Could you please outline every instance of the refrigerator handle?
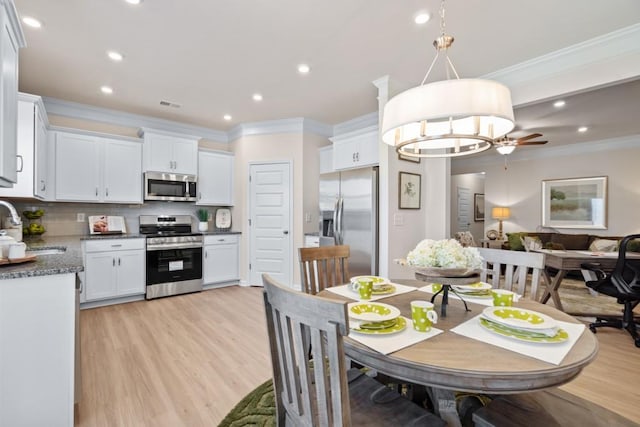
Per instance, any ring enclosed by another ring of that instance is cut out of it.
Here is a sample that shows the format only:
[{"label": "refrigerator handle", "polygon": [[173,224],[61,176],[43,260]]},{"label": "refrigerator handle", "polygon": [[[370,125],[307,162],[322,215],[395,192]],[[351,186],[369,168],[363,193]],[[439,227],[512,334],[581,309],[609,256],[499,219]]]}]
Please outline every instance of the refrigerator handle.
[{"label": "refrigerator handle", "polygon": [[332,231],[334,242],[336,242],[337,244],[338,234],[338,230],[337,223],[339,204],[339,196],[335,201],[334,205],[333,216],[332,227]]},{"label": "refrigerator handle", "polygon": [[344,240],[343,239],[343,210],[344,200],[342,197],[339,199],[338,206],[338,239],[337,244],[342,245]]}]

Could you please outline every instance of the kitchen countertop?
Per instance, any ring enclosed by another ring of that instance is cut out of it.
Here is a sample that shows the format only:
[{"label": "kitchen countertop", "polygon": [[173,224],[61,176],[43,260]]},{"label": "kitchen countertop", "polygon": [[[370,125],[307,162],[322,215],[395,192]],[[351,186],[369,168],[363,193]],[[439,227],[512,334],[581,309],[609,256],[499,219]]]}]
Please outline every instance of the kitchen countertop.
[{"label": "kitchen countertop", "polygon": [[40,236],[34,238],[27,238],[23,240],[27,245],[27,249],[32,248],[44,249],[65,247],[66,249],[63,253],[37,256],[36,260],[18,264],[10,264],[0,266],[0,280],[60,274],[76,273],[84,270],[79,236],[44,237]]}]

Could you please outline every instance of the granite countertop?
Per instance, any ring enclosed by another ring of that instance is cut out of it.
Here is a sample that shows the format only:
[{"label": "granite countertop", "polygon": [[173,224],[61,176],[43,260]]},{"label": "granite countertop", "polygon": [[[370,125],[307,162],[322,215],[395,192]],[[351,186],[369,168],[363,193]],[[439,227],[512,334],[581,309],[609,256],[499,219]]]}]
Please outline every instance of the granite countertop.
[{"label": "granite countertop", "polygon": [[44,237],[40,236],[35,238],[25,238],[24,242],[27,244],[27,250],[32,249],[44,249],[67,248],[64,252],[58,254],[42,255],[37,256],[36,260],[17,264],[7,264],[0,266],[0,280],[21,278],[59,274],[76,273],[84,270],[83,265],[82,252],[80,244],[80,236]]}]

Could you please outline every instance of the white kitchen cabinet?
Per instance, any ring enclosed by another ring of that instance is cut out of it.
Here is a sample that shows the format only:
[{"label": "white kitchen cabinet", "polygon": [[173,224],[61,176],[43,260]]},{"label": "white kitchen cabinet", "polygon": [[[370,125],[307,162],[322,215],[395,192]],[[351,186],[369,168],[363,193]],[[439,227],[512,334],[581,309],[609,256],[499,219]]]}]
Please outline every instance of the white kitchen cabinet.
[{"label": "white kitchen cabinet", "polygon": [[24,36],[20,27],[15,7],[12,1],[3,1],[0,4],[0,65],[0,122],[0,187],[11,187],[17,180],[16,158],[17,150],[18,94],[18,49],[25,46]]},{"label": "white kitchen cabinet", "polygon": [[198,196],[197,205],[223,206],[233,206],[234,160],[234,155],[226,152],[207,151],[201,150],[198,154]]},{"label": "white kitchen cabinet", "polygon": [[113,203],[142,203],[142,173],[141,169],[142,155],[142,148],[139,142],[109,138],[94,135],[56,131],[55,140],[55,201],[81,201]]},{"label": "white kitchen cabinet", "polygon": [[0,197],[34,197],[43,198],[42,193],[37,191],[40,187],[35,179],[40,176],[39,166],[46,172],[46,163],[42,165],[36,162],[36,147],[42,148],[46,143],[47,133],[46,114],[40,97],[21,93],[19,97],[18,108],[17,151],[16,162],[17,176],[16,183],[10,188],[0,188]]},{"label": "white kitchen cabinet", "polygon": [[350,169],[374,165],[378,164],[379,158],[379,151],[378,131],[377,126],[373,126],[364,129],[331,138],[333,145],[333,168],[336,170]]},{"label": "white kitchen cabinet", "polygon": [[48,153],[49,147],[48,122],[46,113],[43,106],[39,107],[40,104],[36,104],[35,132],[34,145],[34,197],[46,200],[53,198],[53,193],[49,188],[49,158]]},{"label": "white kitchen cabinet", "polygon": [[330,144],[329,146],[322,147],[318,149],[319,157],[319,173],[321,174],[330,173],[334,172],[333,159],[333,148]]},{"label": "white kitchen cabinet", "polygon": [[132,295],[145,294],[145,267],[146,263],[145,250],[145,239],[105,239],[107,240],[88,241],[84,242],[84,265],[85,269],[84,284],[84,298],[86,302],[115,298]]},{"label": "white kitchen cabinet", "polygon": [[319,247],[320,245],[320,237],[316,235],[305,235],[304,238],[304,247]]},{"label": "white kitchen cabinet", "polygon": [[144,136],[143,161],[143,172],[150,171],[184,174],[197,175],[198,171],[198,137],[188,136],[159,131],[148,129],[143,129],[140,133]]},{"label": "white kitchen cabinet", "polygon": [[239,234],[219,234],[204,236],[203,265],[203,280],[205,285],[235,281],[239,281],[240,276],[239,271]]}]

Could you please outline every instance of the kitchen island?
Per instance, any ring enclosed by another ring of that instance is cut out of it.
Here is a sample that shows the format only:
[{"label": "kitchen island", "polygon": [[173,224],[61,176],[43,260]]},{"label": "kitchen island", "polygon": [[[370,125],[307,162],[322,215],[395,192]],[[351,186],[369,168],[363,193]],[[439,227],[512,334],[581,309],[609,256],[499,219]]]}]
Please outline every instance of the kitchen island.
[{"label": "kitchen island", "polygon": [[72,426],[74,422],[73,411],[74,401],[77,306],[76,275],[83,270],[79,239],[69,239],[63,244],[55,238],[41,244],[26,242],[29,248],[55,246],[63,246],[66,250],[59,254],[39,255],[36,260],[19,264],[8,264],[0,267],[0,426],[23,425],[27,426],[38,425]]}]

